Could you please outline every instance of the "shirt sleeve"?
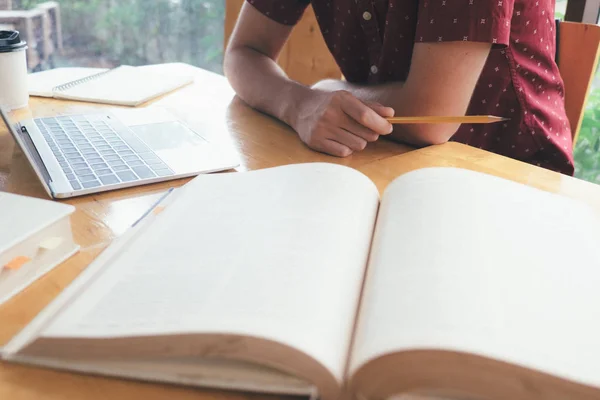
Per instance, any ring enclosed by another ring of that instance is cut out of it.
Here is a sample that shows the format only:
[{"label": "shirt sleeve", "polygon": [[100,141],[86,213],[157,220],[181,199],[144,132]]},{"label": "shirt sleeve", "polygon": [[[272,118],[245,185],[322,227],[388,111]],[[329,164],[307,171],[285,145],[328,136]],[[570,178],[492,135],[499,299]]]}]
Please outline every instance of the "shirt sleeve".
[{"label": "shirt sleeve", "polygon": [[310,0],[245,0],[261,13],[271,19],[279,23],[286,25],[294,25],[299,21],[308,5],[310,4]]},{"label": "shirt sleeve", "polygon": [[508,46],[510,38],[511,22],[515,0],[419,0],[419,6],[417,27],[415,41],[420,42],[471,41],[490,43],[496,48],[502,48]]}]

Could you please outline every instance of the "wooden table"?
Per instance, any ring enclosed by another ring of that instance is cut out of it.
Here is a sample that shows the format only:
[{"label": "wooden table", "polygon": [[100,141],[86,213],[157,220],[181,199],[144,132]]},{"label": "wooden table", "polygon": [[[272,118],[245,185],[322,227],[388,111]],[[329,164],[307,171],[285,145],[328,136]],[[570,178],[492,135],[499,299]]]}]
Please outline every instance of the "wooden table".
[{"label": "wooden table", "polygon": [[[294,132],[284,125],[247,107],[234,94],[223,77],[181,64],[162,66],[174,72],[194,73],[195,83],[153,102],[149,107],[165,107],[195,129],[206,135],[210,140],[235,147],[241,158],[240,172],[293,163],[321,161],[338,163],[358,169],[371,178],[381,191],[397,176],[408,171],[428,166],[452,166],[482,171],[590,202],[600,208],[600,189],[595,185],[463,145],[453,143],[417,150],[387,141],[378,141],[363,151],[347,158],[337,158],[314,152],[301,143]],[[184,180],[122,190],[68,200],[77,209],[72,219],[75,239],[82,247],[81,252],[56,268],[0,308],[0,346],[4,345],[71,281],[117,236],[123,233],[167,188],[184,184]],[[204,390],[81,375],[0,363],[0,399],[20,400],[25,399],[157,399],[264,399],[273,397],[267,396]],[[46,194],[4,127],[0,127],[0,190],[44,198]],[[82,103],[57,101],[49,99],[31,98],[30,107],[17,113],[17,118],[35,117],[94,110],[101,106]]]}]

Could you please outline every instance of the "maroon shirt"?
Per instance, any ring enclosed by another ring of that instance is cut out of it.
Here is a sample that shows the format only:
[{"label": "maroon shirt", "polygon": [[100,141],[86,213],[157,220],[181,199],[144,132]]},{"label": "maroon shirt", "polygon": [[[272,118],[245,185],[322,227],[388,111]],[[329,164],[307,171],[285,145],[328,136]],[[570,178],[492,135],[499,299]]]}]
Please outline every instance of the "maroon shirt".
[{"label": "maroon shirt", "polygon": [[493,115],[509,117],[510,121],[503,123],[480,125],[463,124],[451,140],[464,143],[570,175],[574,172],[572,152],[572,137],[564,106],[564,86],[554,59],[555,43],[554,0],[246,0],[260,12],[279,23],[293,25],[299,20],[308,4],[312,4],[325,41],[347,80],[354,83],[379,83],[407,80],[414,42],[474,41],[492,43],[492,49],[476,87],[468,109],[467,115]]}]

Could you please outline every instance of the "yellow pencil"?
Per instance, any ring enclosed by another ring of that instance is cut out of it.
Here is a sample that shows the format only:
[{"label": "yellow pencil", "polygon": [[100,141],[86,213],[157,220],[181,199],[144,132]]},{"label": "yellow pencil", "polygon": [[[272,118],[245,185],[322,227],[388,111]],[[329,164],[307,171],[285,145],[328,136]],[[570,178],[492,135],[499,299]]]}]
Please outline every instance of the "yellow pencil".
[{"label": "yellow pencil", "polygon": [[415,123],[424,124],[449,123],[464,123],[481,124],[494,123],[509,120],[509,118],[498,117],[496,116],[474,115],[476,116],[420,116],[394,117],[386,118],[391,124],[417,124]]}]

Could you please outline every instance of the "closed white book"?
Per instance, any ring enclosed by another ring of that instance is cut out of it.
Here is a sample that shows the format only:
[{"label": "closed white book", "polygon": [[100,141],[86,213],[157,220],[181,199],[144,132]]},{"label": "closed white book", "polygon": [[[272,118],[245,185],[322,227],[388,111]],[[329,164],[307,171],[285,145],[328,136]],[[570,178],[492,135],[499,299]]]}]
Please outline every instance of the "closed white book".
[{"label": "closed white book", "polygon": [[75,209],[73,206],[55,202],[3,192],[0,192],[0,304],[4,303],[43,275],[78,251],[79,247],[74,241],[70,221],[70,216]]}]

